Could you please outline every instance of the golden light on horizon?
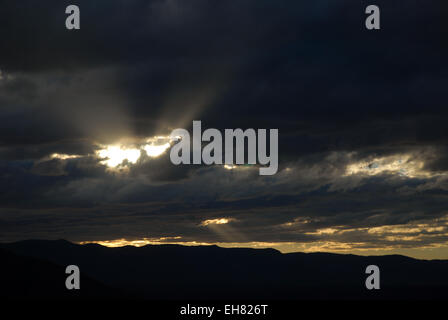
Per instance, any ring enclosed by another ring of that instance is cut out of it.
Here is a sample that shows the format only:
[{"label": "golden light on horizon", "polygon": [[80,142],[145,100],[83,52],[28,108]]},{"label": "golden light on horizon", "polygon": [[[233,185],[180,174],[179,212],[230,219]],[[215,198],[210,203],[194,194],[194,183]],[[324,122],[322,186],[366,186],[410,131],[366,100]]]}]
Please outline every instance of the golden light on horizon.
[{"label": "golden light on horizon", "polygon": [[150,238],[132,239],[128,239],[124,238],[111,240],[93,241],[83,241],[78,243],[84,245],[84,244],[95,243],[103,246],[110,247],[119,247],[130,246],[141,247],[146,245],[169,244],[173,243],[172,240],[178,240],[183,237],[177,236],[175,237],[170,237]]},{"label": "golden light on horizon", "polygon": [[248,248],[259,249],[272,248],[284,253],[303,252],[307,253],[320,252],[327,252],[343,254],[349,253],[354,254],[371,256],[372,255],[399,254],[420,259],[440,259],[440,255],[447,257],[448,242],[443,243],[436,245],[424,245],[412,248],[390,245],[378,247],[373,246],[369,246],[364,242],[319,241],[309,243],[293,242],[262,242],[258,241],[240,242],[220,242],[188,241],[182,241],[182,237],[179,236],[175,237],[148,238],[134,239],[121,239],[97,241],[83,241],[77,243],[83,245],[93,243],[112,248],[128,246],[140,247],[148,245],[166,245],[199,246],[207,246],[216,245],[223,248]]}]

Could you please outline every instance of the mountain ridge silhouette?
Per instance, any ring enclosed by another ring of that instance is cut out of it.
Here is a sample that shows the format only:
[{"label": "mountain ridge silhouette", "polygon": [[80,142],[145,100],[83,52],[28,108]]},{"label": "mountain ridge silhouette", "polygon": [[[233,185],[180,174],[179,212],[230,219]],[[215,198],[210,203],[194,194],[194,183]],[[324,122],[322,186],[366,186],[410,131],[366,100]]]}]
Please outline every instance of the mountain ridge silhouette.
[{"label": "mountain ridge silhouette", "polygon": [[[25,240],[17,242],[0,244],[2,261],[7,252],[17,256],[35,259],[60,268],[72,264],[77,265],[81,271],[81,284],[86,278],[111,289],[109,296],[101,289],[92,297],[133,297],[148,299],[298,299],[350,300],[355,299],[448,299],[448,260],[421,260],[399,255],[375,256],[359,256],[350,254],[318,253],[282,253],[275,249],[225,248],[213,246],[151,245],[140,247],[129,246],[112,248],[94,244],[79,245],[65,240]],[[381,290],[369,290],[365,289],[366,267],[371,264],[378,265],[381,271]],[[62,274],[63,281],[67,275]],[[115,292],[126,293],[121,295]]]}]

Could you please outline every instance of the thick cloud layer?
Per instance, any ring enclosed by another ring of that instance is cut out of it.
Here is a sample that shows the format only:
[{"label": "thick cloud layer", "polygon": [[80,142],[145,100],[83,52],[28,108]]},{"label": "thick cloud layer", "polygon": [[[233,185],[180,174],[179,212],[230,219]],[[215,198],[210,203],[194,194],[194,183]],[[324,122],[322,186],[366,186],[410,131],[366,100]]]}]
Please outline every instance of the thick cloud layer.
[{"label": "thick cloud layer", "polygon": [[[0,26],[0,156],[0,238],[4,241],[28,238],[66,238],[79,241],[150,237],[181,237],[186,241],[217,242],[252,242],[334,243],[345,248],[438,247],[447,244],[447,132],[446,81],[448,75],[447,6],[443,1],[376,1],[381,10],[381,31],[367,31],[364,26],[366,1],[183,1],[179,0],[75,1],[81,10],[81,31],[65,30],[65,7],[73,3],[66,1],[47,1],[38,5],[33,1],[2,0]],[[113,172],[103,164],[96,153],[102,146],[126,139],[135,140],[167,135],[176,127],[191,128],[192,120],[201,120],[206,128],[279,128],[279,173],[271,177],[260,177],[255,167],[240,167],[230,171],[220,166],[172,166],[167,153],[157,158],[144,157],[123,172]],[[229,223],[204,226],[200,222],[227,217]]]}]

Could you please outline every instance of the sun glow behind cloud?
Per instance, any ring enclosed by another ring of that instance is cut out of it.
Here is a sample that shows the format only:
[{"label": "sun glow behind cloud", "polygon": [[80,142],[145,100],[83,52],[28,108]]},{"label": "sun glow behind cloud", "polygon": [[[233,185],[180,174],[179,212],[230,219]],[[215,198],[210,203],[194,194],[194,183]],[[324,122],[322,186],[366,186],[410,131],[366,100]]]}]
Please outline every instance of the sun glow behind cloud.
[{"label": "sun glow behind cloud", "polygon": [[125,160],[129,163],[135,164],[141,156],[141,150],[134,148],[128,148],[121,146],[108,146],[98,151],[97,154],[99,157],[105,159],[100,162],[110,167],[116,167],[123,163]]},{"label": "sun glow behind cloud", "polygon": [[100,163],[105,165],[110,168],[127,167],[131,164],[136,164],[141,159],[144,154],[151,158],[159,157],[161,155],[171,146],[172,138],[163,136],[155,136],[157,137],[147,138],[143,142],[130,144],[122,143],[111,145],[101,145],[99,150],[96,151],[96,156],[101,159]]},{"label": "sun glow behind cloud", "polygon": [[156,157],[161,155],[162,154],[171,146],[170,143],[166,143],[162,145],[147,145],[143,146],[143,148],[148,156],[151,157]]}]

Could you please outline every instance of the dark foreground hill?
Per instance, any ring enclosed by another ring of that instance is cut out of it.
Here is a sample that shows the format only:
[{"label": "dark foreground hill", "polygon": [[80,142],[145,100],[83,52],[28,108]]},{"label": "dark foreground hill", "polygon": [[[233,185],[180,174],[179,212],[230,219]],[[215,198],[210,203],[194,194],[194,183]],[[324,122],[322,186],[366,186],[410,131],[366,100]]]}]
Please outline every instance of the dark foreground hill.
[{"label": "dark foreground hill", "polygon": [[[1,267],[0,272],[9,279],[8,288],[2,295],[10,293],[16,296],[31,296],[45,286],[45,296],[66,294],[64,267],[71,264],[79,266],[82,274],[80,291],[90,297],[118,297],[115,288],[127,293],[126,297],[137,297],[155,299],[342,299],[448,299],[448,261],[434,261],[418,260],[398,255],[374,257],[317,253],[298,253],[284,254],[272,249],[230,249],[211,246],[190,247],[174,245],[160,245],[156,246],[109,248],[94,244],[78,245],[63,240],[53,241],[28,240],[15,243],[0,244]],[[372,264],[379,266],[381,271],[381,289],[369,291],[365,287],[366,267]],[[25,276],[38,279],[39,283],[30,282]]]},{"label": "dark foreground hill", "polygon": [[65,286],[65,280],[67,275],[65,273],[65,267],[49,262],[35,258],[18,255],[0,248],[0,263],[1,285],[0,297],[12,299],[20,298],[31,299],[75,299],[120,298],[125,297],[121,292],[104,285],[94,280],[87,276],[82,278],[82,290],[67,290]]}]

